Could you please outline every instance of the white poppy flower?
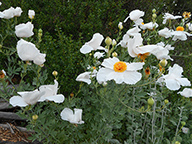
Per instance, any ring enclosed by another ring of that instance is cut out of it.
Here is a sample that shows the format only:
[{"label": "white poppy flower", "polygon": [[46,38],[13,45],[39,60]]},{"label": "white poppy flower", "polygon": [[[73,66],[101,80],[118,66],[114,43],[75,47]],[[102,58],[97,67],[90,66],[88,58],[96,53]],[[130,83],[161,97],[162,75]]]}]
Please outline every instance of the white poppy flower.
[{"label": "white poppy flower", "polygon": [[54,80],[54,83],[56,84],[52,85],[43,85],[39,87],[39,91],[42,92],[44,92],[44,96],[43,94],[40,99],[38,100],[39,102],[48,101],[46,100],[50,101],[54,101],[56,103],[62,103],[64,100],[64,96],[61,94],[57,94],[58,88],[58,84],[57,80]]},{"label": "white poppy flower", "polygon": [[28,10],[28,15],[30,19],[34,19],[35,13],[35,11],[33,10]]},{"label": "white poppy flower", "polygon": [[184,88],[182,92],[178,92],[178,94],[180,94],[185,97],[192,97],[192,89],[190,88]]},{"label": "white poppy flower", "polygon": [[182,18],[182,16],[175,16],[171,14],[167,13],[165,13],[165,15],[163,17],[164,21],[163,19],[163,24],[166,24],[167,20],[172,19],[170,20],[175,19]]},{"label": "white poppy flower", "polygon": [[73,124],[82,124],[85,122],[83,121],[82,120],[82,109],[76,109],[75,107],[74,112],[74,114],[72,110],[68,108],[64,108],[62,112],[60,113],[61,119],[68,121]]},{"label": "white poppy flower", "polygon": [[14,16],[18,16],[17,17],[21,16],[22,11],[23,12],[21,8],[20,7],[16,7],[14,11]]},{"label": "white poppy flower", "polygon": [[157,28],[158,26],[158,24],[156,23],[150,22],[142,25],[140,25],[141,29],[145,29],[143,30],[147,29],[150,29],[151,31],[154,27]]},{"label": "white poppy flower", "polygon": [[158,31],[158,34],[163,37],[168,38],[172,36],[171,33],[171,32],[168,28],[164,28],[164,29]]},{"label": "white poppy flower", "polygon": [[95,33],[90,41],[85,43],[81,48],[80,51],[81,53],[86,54],[94,50],[106,50],[104,47],[100,46],[104,38],[101,34],[97,33]]},{"label": "white poppy flower", "polygon": [[144,16],[145,13],[144,12],[137,9],[135,10],[134,10],[130,12],[128,17],[124,20],[125,23],[128,19],[129,17],[132,21],[136,21],[140,19],[140,17]]},{"label": "white poppy flower", "polygon": [[97,51],[94,55],[94,58],[101,59],[99,58],[104,57],[104,53],[98,52]]},{"label": "white poppy flower", "polygon": [[34,26],[31,22],[27,22],[26,24],[23,23],[16,26],[15,27],[15,33],[17,37],[29,37],[33,35],[34,35],[33,30]]},{"label": "white poppy flower", "polygon": [[184,31],[173,31],[172,30],[171,35],[173,35],[173,36],[172,40],[177,41],[175,40],[179,40],[183,41],[187,40],[187,36],[192,36],[192,34],[189,33]]},{"label": "white poppy flower", "polygon": [[164,75],[156,81],[159,83],[165,82],[167,88],[171,90],[176,90],[180,89],[180,85],[185,86],[191,86],[191,85],[190,81],[186,78],[182,78],[182,76],[183,68],[178,65],[179,64],[174,64],[173,67],[169,67],[169,71],[167,75]]},{"label": "white poppy flower", "polygon": [[13,18],[15,13],[15,9],[13,7],[9,7],[11,8],[5,10],[2,12],[0,12],[0,18],[8,19]]},{"label": "white poppy flower", "polygon": [[35,63],[39,65],[42,65],[45,61],[45,56],[46,56],[45,54],[41,54],[40,52],[33,43],[25,41],[25,40],[22,39],[18,41],[17,44],[17,51],[18,55],[20,58],[21,59],[24,61],[33,61]]},{"label": "white poppy flower", "polygon": [[114,81],[118,84],[124,83],[123,82],[127,84],[135,84],[140,80],[142,76],[141,73],[137,72],[137,70],[139,70],[143,68],[144,63],[139,63],[141,62],[135,63],[128,63],[120,61],[119,60],[118,58],[114,57],[113,58],[109,58],[105,59],[101,65],[105,67],[101,68],[100,68],[97,74],[97,81],[101,83],[102,82],[110,81],[111,80],[116,80]]},{"label": "white poppy flower", "polygon": [[37,102],[44,93],[45,92],[41,92],[36,89],[37,90],[32,91],[18,92],[17,93],[21,96],[14,96],[10,98],[9,102],[12,106],[16,107],[14,106],[24,107],[28,105],[32,105],[36,103],[37,103]]}]

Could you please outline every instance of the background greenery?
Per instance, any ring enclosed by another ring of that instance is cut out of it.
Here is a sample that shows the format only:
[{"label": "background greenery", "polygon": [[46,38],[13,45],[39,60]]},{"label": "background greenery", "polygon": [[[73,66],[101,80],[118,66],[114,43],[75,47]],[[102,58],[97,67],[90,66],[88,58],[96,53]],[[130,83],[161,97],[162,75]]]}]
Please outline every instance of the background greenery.
[{"label": "background greenery", "polygon": [[[79,50],[83,44],[91,39],[93,34],[97,32],[101,33],[104,37],[109,36],[115,38],[118,30],[117,26],[119,22],[124,20],[131,11],[135,9],[139,9],[145,12],[144,18],[147,22],[151,21],[151,11],[154,7],[157,11],[158,16],[159,15],[165,12],[169,12],[175,14],[181,14],[185,11],[191,11],[191,5],[190,1],[185,1],[185,2],[177,0],[174,1],[170,0],[166,1],[162,0],[107,0],[103,1],[99,0],[92,0],[88,1],[78,0],[50,0],[52,1],[44,0],[20,0],[22,1],[14,0],[7,0],[2,2],[0,9],[2,11],[12,6],[15,7],[19,6],[23,9],[22,17],[18,17],[18,22],[26,22],[30,20],[27,17],[28,10],[31,9],[35,10],[36,14],[33,22],[35,26],[35,34],[40,27],[43,31],[42,41],[39,47],[40,51],[47,54],[46,61],[44,69],[48,69],[48,76],[47,83],[52,82],[54,78],[51,73],[54,70],[58,71],[59,75],[60,92],[67,96],[71,93],[77,92],[80,83],[75,81],[76,77],[81,73],[85,71],[80,65],[84,55],[79,52]],[[184,66],[184,75],[192,81],[191,66],[192,57],[173,56],[174,60],[181,65]],[[177,46],[176,51],[177,49],[176,55],[183,53],[184,56],[192,52],[190,40]],[[5,67],[6,57],[0,53],[0,69],[6,69]],[[5,24],[0,21],[0,31],[3,32]],[[123,33],[129,28],[129,21],[124,26]],[[8,39],[3,45],[8,45],[11,43]],[[30,81],[31,76],[29,75],[26,80]]]}]

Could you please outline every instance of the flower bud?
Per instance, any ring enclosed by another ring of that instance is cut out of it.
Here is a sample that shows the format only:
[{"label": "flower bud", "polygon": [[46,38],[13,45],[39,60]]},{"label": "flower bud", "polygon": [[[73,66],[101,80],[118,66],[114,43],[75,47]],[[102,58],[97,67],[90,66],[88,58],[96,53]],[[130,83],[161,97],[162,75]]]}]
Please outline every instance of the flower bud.
[{"label": "flower bud", "polygon": [[154,103],[154,99],[153,98],[149,98],[147,101],[149,106],[152,106]]},{"label": "flower bud", "polygon": [[35,122],[38,118],[38,114],[37,116],[36,114],[32,116],[32,118]]},{"label": "flower bud", "polygon": [[112,44],[112,46],[115,46],[117,43],[115,39],[113,39]]},{"label": "flower bud", "polygon": [[181,125],[184,126],[186,125],[186,122],[185,121],[181,121]]},{"label": "flower bud", "polygon": [[117,57],[119,55],[115,52],[113,52],[112,55],[113,57]]},{"label": "flower bud", "polygon": [[153,15],[152,13],[152,17],[155,18],[158,16],[154,13]]},{"label": "flower bud", "polygon": [[1,50],[2,46],[0,43],[0,48]]},{"label": "flower bud", "polygon": [[156,9],[154,9],[153,8],[152,13],[156,13]]},{"label": "flower bud", "polygon": [[175,144],[180,144],[180,142],[178,141],[176,141]]},{"label": "flower bud", "polygon": [[167,64],[168,63],[166,59],[162,59],[160,62],[160,65],[163,67],[165,67]]},{"label": "flower bud", "polygon": [[108,45],[108,46],[112,44],[112,40],[108,35],[105,40],[106,45]]},{"label": "flower bud", "polygon": [[57,71],[53,71],[52,74],[53,76],[57,76],[58,74],[58,72]]},{"label": "flower bud", "polygon": [[119,22],[118,27],[121,31],[123,28],[122,22]]},{"label": "flower bud", "polygon": [[168,104],[170,102],[168,101],[170,100],[166,99],[164,101],[165,104]]}]

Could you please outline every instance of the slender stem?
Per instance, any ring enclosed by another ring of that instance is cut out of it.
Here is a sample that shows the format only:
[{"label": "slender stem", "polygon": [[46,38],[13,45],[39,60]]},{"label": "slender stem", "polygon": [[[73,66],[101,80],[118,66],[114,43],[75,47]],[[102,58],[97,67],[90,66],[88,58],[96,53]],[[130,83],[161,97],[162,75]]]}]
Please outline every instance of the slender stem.
[{"label": "slender stem", "polygon": [[152,141],[154,144],[154,128],[155,118],[155,114],[156,104],[156,100],[154,100],[153,112],[152,125]]}]

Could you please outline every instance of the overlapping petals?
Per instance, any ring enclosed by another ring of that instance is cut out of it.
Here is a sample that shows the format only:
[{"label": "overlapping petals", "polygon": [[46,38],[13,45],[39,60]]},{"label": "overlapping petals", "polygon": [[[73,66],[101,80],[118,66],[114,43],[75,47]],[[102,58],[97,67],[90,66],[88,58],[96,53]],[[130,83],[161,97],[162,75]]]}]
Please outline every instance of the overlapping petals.
[{"label": "overlapping petals", "polygon": [[60,113],[61,119],[66,120],[64,121],[68,121],[73,124],[82,124],[85,122],[83,121],[82,120],[82,109],[76,109],[75,107],[74,112],[70,109],[68,108],[64,108],[62,112]]},{"label": "overlapping petals", "polygon": [[105,59],[101,65],[105,67],[101,68],[100,68],[97,74],[97,80],[99,83],[108,81],[112,80],[116,80],[114,81],[118,84],[124,83],[123,82],[127,84],[135,84],[140,80],[142,76],[141,73],[137,72],[137,70],[139,70],[143,68],[144,63],[129,63],[123,62],[124,66],[123,69],[125,70],[119,72],[114,69],[114,65],[117,64],[118,66],[119,59],[115,57],[111,58],[109,58]]},{"label": "overlapping petals", "polygon": [[126,22],[129,18],[133,21],[137,21],[140,20],[140,17],[144,16],[145,12],[141,11],[137,9],[132,11],[128,14],[130,15],[123,21]]},{"label": "overlapping petals", "polygon": [[15,7],[17,8],[10,7],[10,8],[5,10],[2,12],[0,12],[0,18],[9,19],[13,18],[15,16],[20,16],[22,12],[21,8],[19,7]]},{"label": "overlapping petals", "polygon": [[190,81],[186,78],[182,78],[182,76],[183,68],[178,65],[179,64],[174,64],[174,66],[173,67],[169,67],[169,71],[167,75],[164,75],[160,78],[159,78],[157,82],[160,83],[165,82],[167,88],[171,90],[178,90],[180,89],[180,85],[183,86],[191,86],[191,85]]},{"label": "overlapping petals", "polygon": [[163,24],[166,24],[167,20],[171,20],[175,19],[182,18],[182,16],[175,16],[169,13],[165,13],[165,15],[163,17],[164,21],[163,19]]},{"label": "overlapping petals", "polygon": [[81,53],[86,54],[94,50],[106,50],[104,47],[100,46],[104,38],[101,34],[97,33],[95,33],[90,41],[85,43],[81,48],[80,51]]},{"label": "overlapping petals", "polygon": [[62,103],[64,100],[64,96],[61,94],[57,94],[58,88],[58,84],[57,80],[54,80],[54,83],[56,84],[52,85],[43,85],[39,87],[39,91],[44,93],[40,98],[38,101],[40,102],[47,101],[54,101],[56,103]]},{"label": "overlapping petals", "polygon": [[190,88],[184,88],[183,91],[178,92],[178,94],[180,94],[185,97],[192,97],[192,89]]}]

